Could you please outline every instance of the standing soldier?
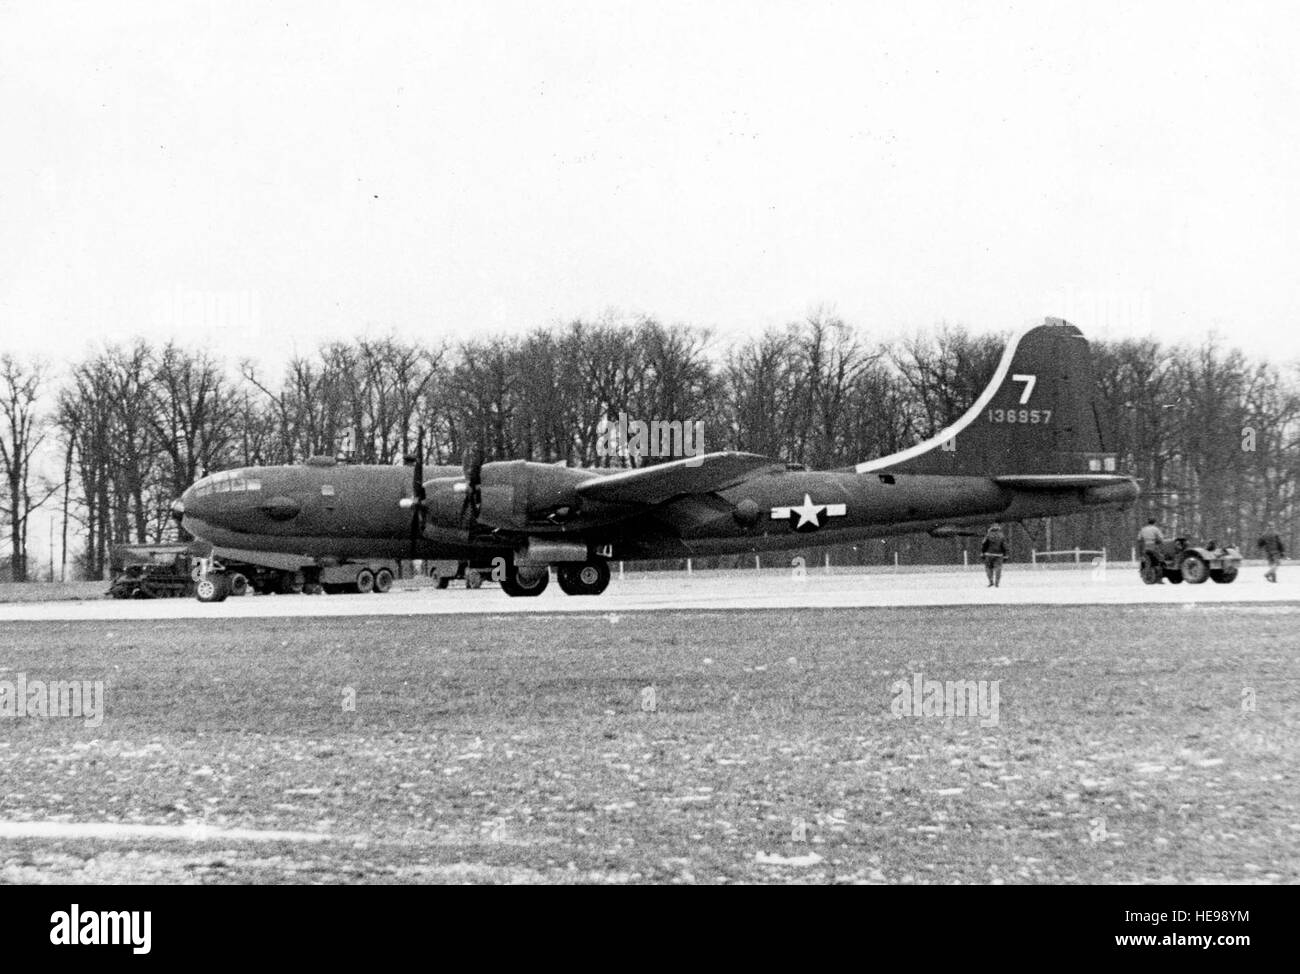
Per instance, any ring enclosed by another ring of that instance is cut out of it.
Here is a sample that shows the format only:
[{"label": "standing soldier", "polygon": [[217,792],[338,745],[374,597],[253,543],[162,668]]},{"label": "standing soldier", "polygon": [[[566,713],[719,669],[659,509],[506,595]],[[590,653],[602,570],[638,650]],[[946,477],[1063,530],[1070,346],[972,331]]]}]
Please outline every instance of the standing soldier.
[{"label": "standing soldier", "polygon": [[1001,528],[1001,524],[995,523],[990,526],[982,543],[981,554],[984,561],[988,580],[988,587],[1000,587],[1000,582],[1003,564],[1009,553],[1009,549]]},{"label": "standing soldier", "polygon": [[1258,540],[1257,547],[1263,549],[1268,561],[1269,568],[1265,575],[1266,579],[1271,582],[1277,582],[1277,570],[1284,555],[1284,545],[1275,528],[1269,527]]},{"label": "standing soldier", "polygon": [[1143,528],[1138,532],[1138,558],[1139,564],[1146,550],[1153,549],[1164,542],[1164,537],[1157,524],[1156,518],[1151,517]]}]

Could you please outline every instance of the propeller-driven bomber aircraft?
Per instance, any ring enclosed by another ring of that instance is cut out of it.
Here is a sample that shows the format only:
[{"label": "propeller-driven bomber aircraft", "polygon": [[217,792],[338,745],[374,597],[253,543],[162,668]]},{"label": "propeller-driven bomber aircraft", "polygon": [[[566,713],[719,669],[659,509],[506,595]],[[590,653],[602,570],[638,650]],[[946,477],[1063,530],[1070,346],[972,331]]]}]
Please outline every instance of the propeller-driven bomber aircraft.
[{"label": "propeller-driven bomber aircraft", "polygon": [[[609,560],[661,559],[835,545],[912,532],[953,535],[993,520],[1013,521],[1130,503],[1139,495],[1136,481],[1119,473],[1099,418],[1089,345],[1077,327],[1051,318],[1011,339],[986,390],[956,423],[909,449],[844,469],[820,472],[745,452],[717,452],[635,469],[580,469],[520,460],[424,468],[418,455],[411,467],[339,464],[332,458],[312,458],[303,465],[241,468],[198,480],[174,505],[174,513],[190,533],[215,546],[298,556],[324,564],[342,558],[450,559],[503,566],[502,588],[511,596],[537,596],[547,587],[552,566],[562,589],[569,595],[599,595],[610,581]],[[220,600],[228,590],[215,564],[199,581],[200,599]]]}]

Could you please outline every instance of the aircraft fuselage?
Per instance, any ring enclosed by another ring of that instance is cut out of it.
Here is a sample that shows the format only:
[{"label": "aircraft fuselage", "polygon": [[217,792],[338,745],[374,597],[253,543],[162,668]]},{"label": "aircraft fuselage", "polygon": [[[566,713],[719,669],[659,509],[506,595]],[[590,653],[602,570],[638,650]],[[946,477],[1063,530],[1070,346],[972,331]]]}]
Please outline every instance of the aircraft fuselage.
[{"label": "aircraft fuselage", "polygon": [[[357,465],[263,467],[229,471],[198,482],[182,496],[184,525],[192,534],[218,546],[298,554],[310,557],[487,559],[516,552],[524,540],[571,543],[615,559],[643,559],[782,550],[857,542],[866,538],[1076,512],[1096,505],[1126,503],[1138,494],[1135,486],[1116,484],[1043,492],[1021,492],[986,477],[787,470],[761,474],[712,493],[679,497],[645,510],[630,511],[623,505],[579,500],[571,487],[606,473],[518,461],[508,464],[511,483],[483,488],[490,494],[476,520],[466,509],[461,468],[433,468],[434,477],[424,481],[431,512],[413,545],[410,513],[401,503],[412,494],[410,468]],[[521,499],[519,484],[542,480],[542,486]]]}]

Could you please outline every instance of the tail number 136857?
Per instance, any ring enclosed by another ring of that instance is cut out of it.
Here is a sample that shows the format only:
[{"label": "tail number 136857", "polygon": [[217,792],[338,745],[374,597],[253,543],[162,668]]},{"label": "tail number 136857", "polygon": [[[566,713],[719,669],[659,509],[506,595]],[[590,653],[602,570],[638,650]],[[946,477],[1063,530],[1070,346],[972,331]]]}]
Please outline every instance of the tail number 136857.
[{"label": "tail number 136857", "polygon": [[1029,425],[1050,423],[1052,413],[1052,409],[988,409],[988,420],[993,423],[1016,423]]}]

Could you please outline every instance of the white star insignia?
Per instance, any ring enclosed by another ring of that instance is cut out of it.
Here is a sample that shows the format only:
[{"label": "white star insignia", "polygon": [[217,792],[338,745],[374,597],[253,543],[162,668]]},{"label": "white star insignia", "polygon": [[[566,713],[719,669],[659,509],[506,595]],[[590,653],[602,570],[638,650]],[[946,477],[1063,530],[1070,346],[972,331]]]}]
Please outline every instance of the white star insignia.
[{"label": "white star insignia", "polygon": [[775,507],[771,508],[771,518],[777,520],[790,519],[795,530],[800,531],[811,531],[822,527],[822,512],[827,517],[845,516],[848,507],[844,504],[817,504],[813,502],[810,495],[805,493],[803,505],[796,505]]}]

